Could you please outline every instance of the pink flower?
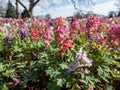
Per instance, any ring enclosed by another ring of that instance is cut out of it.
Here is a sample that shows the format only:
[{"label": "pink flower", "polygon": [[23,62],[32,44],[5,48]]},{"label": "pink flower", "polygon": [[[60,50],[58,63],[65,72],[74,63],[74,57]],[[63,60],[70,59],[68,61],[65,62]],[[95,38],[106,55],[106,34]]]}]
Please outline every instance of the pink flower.
[{"label": "pink flower", "polygon": [[91,34],[92,32],[96,32],[98,29],[99,24],[100,20],[99,18],[94,15],[92,15],[88,17],[86,23],[86,30],[87,38],[91,38]]},{"label": "pink flower", "polygon": [[53,40],[51,31],[48,27],[47,29],[43,30],[40,31],[40,37],[44,40],[46,40],[44,41],[48,44],[50,40]]},{"label": "pink flower", "polygon": [[108,41],[112,43],[113,46],[119,46],[120,44],[120,24],[116,24],[114,25],[110,25],[112,26],[108,27]]},{"label": "pink flower", "polygon": [[[94,15],[92,15],[87,18],[86,27],[89,28],[87,29],[94,28],[98,26],[100,21],[99,22],[99,18]],[[97,29],[98,28],[96,28],[96,29]]]},{"label": "pink flower", "polygon": [[120,39],[120,24],[115,24],[117,25],[111,25],[108,29],[108,35],[110,35],[111,39]]},{"label": "pink flower", "polygon": [[55,37],[55,41],[59,44],[60,44],[67,38],[69,38],[69,26],[67,22],[66,20],[65,22],[65,19],[61,17],[56,19],[55,19],[54,23],[55,22],[54,28],[53,26]]},{"label": "pink flower", "polygon": [[79,33],[80,35],[80,22],[78,20],[74,20],[71,24],[70,31],[70,36],[73,40]]}]

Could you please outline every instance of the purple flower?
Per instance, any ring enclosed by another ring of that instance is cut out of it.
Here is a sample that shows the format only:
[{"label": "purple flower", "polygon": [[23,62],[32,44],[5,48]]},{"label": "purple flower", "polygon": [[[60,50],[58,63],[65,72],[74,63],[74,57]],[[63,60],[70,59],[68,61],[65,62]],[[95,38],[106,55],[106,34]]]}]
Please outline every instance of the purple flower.
[{"label": "purple flower", "polygon": [[8,33],[10,34],[7,34],[7,35],[3,40],[5,44],[10,43],[10,41],[11,41],[13,37],[12,34]]},{"label": "purple flower", "polygon": [[18,32],[19,36],[22,40],[28,36],[28,30],[23,28],[19,28],[21,29],[18,29]]},{"label": "purple flower", "polygon": [[14,86],[18,85],[20,82],[21,81],[16,78],[11,78],[14,82],[15,83]]},{"label": "purple flower", "polygon": [[54,26],[55,24],[54,20],[52,19],[49,24],[51,25],[49,26]]},{"label": "purple flower", "polygon": [[71,24],[78,19],[76,17],[72,17],[71,22]]},{"label": "purple flower", "polygon": [[73,61],[70,67],[68,68],[67,73],[72,73],[70,72],[77,70],[75,69],[79,68],[80,62],[78,61]]},{"label": "purple flower", "polygon": [[80,49],[77,53],[75,58],[74,59],[74,60],[71,65],[67,71],[67,73],[69,73],[76,70],[79,66],[80,64],[79,60],[81,59],[82,55],[82,48],[80,48]]},{"label": "purple flower", "polygon": [[92,60],[87,57],[87,55],[86,51],[82,50],[82,48],[79,48],[81,49],[77,52],[76,56],[73,61],[69,68],[68,67],[67,73],[71,73],[71,72],[76,70],[77,68],[87,66],[89,67],[92,66]]}]

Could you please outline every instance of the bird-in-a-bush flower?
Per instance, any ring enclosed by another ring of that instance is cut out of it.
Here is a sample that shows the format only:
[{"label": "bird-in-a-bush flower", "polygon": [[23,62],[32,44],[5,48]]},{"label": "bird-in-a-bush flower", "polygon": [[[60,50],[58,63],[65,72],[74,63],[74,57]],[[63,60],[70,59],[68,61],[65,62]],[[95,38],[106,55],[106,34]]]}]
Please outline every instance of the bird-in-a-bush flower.
[{"label": "bird-in-a-bush flower", "polygon": [[53,28],[55,36],[55,40],[57,43],[58,44],[62,44],[63,41],[67,38],[69,38],[69,25],[67,21],[64,19],[66,18],[60,17],[54,20],[54,24]]},{"label": "bird-in-a-bush flower", "polygon": [[64,55],[67,49],[69,48],[73,50],[74,50],[74,46],[71,42],[69,38],[68,38],[62,42],[61,45],[61,49],[56,53],[59,55]]},{"label": "bird-in-a-bush flower", "polygon": [[72,39],[76,38],[77,35],[80,34],[80,21],[76,19],[72,19],[70,30],[70,36]]},{"label": "bird-in-a-bush flower", "polygon": [[41,30],[40,33],[41,38],[44,40],[45,40],[46,43],[50,43],[49,42],[52,38],[53,40],[51,30],[49,29],[44,29],[46,30]]},{"label": "bird-in-a-bush flower", "polygon": [[67,71],[67,73],[71,73],[71,72],[76,70],[77,68],[86,66],[91,67],[92,65],[92,60],[87,57],[87,55],[86,51],[82,50],[82,48],[79,48],[81,49],[77,52],[76,56],[70,66]]},{"label": "bird-in-a-bush flower", "polygon": [[[98,28],[100,24],[98,23],[100,23],[100,19],[96,16],[94,15],[92,15],[88,17],[86,21],[86,34],[87,38],[90,38],[91,40],[91,36],[93,35],[95,35],[95,34],[99,28]],[[91,34],[92,34],[92,35],[91,35]]]},{"label": "bird-in-a-bush flower", "polygon": [[119,39],[120,41],[120,24],[115,24],[117,25],[111,25],[108,29],[108,34],[110,35],[111,39],[112,40]]},{"label": "bird-in-a-bush flower", "polygon": [[39,36],[39,32],[38,29],[33,29],[31,30],[30,31],[31,35],[31,39],[35,41],[37,40]]},{"label": "bird-in-a-bush flower", "polygon": [[113,45],[118,46],[120,45],[120,24],[116,24],[114,25],[110,25],[108,28],[108,41],[112,43]]},{"label": "bird-in-a-bush flower", "polygon": [[23,28],[19,28],[18,30],[18,34],[19,36],[22,40],[28,36],[28,30]]},{"label": "bird-in-a-bush flower", "polygon": [[14,77],[12,78],[11,79],[16,83],[12,86],[17,86],[20,82],[21,81]]},{"label": "bird-in-a-bush flower", "polygon": [[90,29],[94,31],[98,29],[99,24],[100,20],[97,16],[93,15],[92,15],[88,17],[86,23],[86,28],[89,29]]},{"label": "bird-in-a-bush flower", "polygon": [[10,43],[13,38],[12,34],[10,33],[9,32],[3,40],[5,44],[6,44]]}]

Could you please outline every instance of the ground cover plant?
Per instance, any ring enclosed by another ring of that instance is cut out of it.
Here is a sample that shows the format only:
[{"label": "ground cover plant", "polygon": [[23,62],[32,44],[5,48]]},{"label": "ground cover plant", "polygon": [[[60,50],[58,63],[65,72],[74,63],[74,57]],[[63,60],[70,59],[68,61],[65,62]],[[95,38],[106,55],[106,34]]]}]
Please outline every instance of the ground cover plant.
[{"label": "ground cover plant", "polygon": [[16,19],[6,18],[0,19],[0,89],[3,90],[61,90],[119,90],[120,80],[120,47],[119,49],[120,43],[120,17],[112,18],[101,18],[94,15],[90,15],[87,19],[77,19],[74,17],[69,19],[60,17],[54,19],[48,18],[34,18]]}]

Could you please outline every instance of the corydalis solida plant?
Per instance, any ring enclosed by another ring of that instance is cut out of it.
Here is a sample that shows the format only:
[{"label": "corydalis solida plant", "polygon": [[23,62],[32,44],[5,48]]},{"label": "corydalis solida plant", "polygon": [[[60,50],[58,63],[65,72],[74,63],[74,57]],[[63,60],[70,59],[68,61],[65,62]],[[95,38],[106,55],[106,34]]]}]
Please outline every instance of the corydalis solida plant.
[{"label": "corydalis solida plant", "polygon": [[38,29],[33,29],[31,30],[30,31],[31,35],[31,39],[34,41],[37,41],[39,37],[39,33]]},{"label": "corydalis solida plant", "polygon": [[23,28],[19,28],[18,31],[19,36],[22,40],[28,36],[28,30]]},{"label": "corydalis solida plant", "polygon": [[81,49],[76,53],[76,56],[73,61],[69,68],[68,67],[67,73],[71,73],[71,72],[76,70],[78,68],[87,66],[90,67],[92,66],[92,60],[87,57],[87,55],[86,51],[83,50],[83,48],[79,48]]},{"label": "corydalis solida plant", "polygon": [[87,38],[91,38],[91,34],[95,33],[96,31],[97,29],[98,31],[99,22],[99,18],[94,15],[92,15],[88,17],[86,21],[86,34]]},{"label": "corydalis solida plant", "polygon": [[69,38],[69,27],[67,23],[63,17],[58,17],[60,18],[56,18],[54,22],[55,22],[55,26],[54,24],[53,28],[55,36],[55,40],[59,45],[62,44],[63,41],[67,38]]},{"label": "corydalis solida plant", "polygon": [[[12,43],[10,39],[7,39],[10,45],[13,46],[15,45],[15,47],[4,47],[9,51],[4,52],[7,53],[6,57],[7,63],[9,62],[9,58],[8,57],[13,54],[13,59],[11,59],[12,62],[16,61],[16,62],[15,62],[13,67],[10,67],[13,69],[17,67],[19,70],[13,72],[19,79],[19,80],[15,79],[15,78],[12,79],[14,83],[17,83],[15,85],[19,84],[19,81],[20,79],[20,84],[20,86],[22,82],[26,81],[26,77],[29,80],[31,81],[31,78],[29,79],[29,77],[32,77],[34,78],[34,74],[36,75],[39,74],[39,67],[41,71],[41,67],[42,67],[44,71],[45,69],[47,74],[50,73],[53,77],[51,78],[49,77],[50,80],[53,81],[55,80],[55,82],[51,84],[53,85],[55,83],[56,86],[58,83],[55,79],[59,79],[58,75],[59,77],[60,75],[60,81],[61,83],[61,79],[65,79],[67,83],[66,77],[64,77],[65,70],[62,69],[62,67],[65,67],[66,70],[69,61],[73,56],[72,55],[73,52],[69,50],[68,49],[73,49],[73,50],[77,49],[82,46],[84,47],[88,50],[87,52],[90,52],[91,59],[92,57],[95,61],[93,62],[98,62],[102,56],[102,54],[101,54],[98,56],[96,56],[98,50],[96,49],[97,45],[98,44],[93,45],[91,44],[91,47],[85,47],[86,43],[90,45],[90,44],[92,41],[93,40],[100,39],[102,37],[104,38],[103,34],[101,32],[105,32],[100,28],[99,30],[100,22],[97,29],[96,28],[94,33],[93,34],[94,29],[92,29],[90,34],[91,36],[91,38],[86,38],[91,40],[91,42],[88,41],[90,40],[83,39],[81,32],[87,31],[86,27],[84,25],[86,25],[86,18],[85,20],[81,22],[81,20],[80,21],[76,20],[71,23],[66,19],[62,18],[57,18],[52,21],[51,28],[48,22],[44,21],[40,22],[37,18],[34,24],[31,24],[31,19],[28,20],[30,21],[21,22],[26,24],[23,24],[23,26],[26,25],[26,26],[29,30],[28,31],[29,36],[25,35],[25,30],[21,31],[18,33],[15,32],[14,34],[16,35],[13,36],[19,36],[22,31],[23,39],[27,36],[26,40],[22,40],[22,42],[19,43],[21,44],[15,43],[19,40],[16,38],[11,39],[14,40]],[[88,58],[87,54],[85,50],[83,50],[82,48],[76,53],[76,57],[73,60],[68,68],[67,73],[71,73],[74,71],[79,72],[80,69],[81,73],[79,73],[80,76],[82,72],[81,69],[88,69],[92,66],[93,68],[97,69],[97,65],[95,68],[95,65],[92,64],[92,60]],[[16,60],[16,56],[14,59],[14,56],[18,55],[22,54],[20,53],[25,54],[21,57],[17,57],[20,61],[19,64],[16,65],[17,60]],[[89,80],[91,80],[93,75],[94,69],[93,72],[91,67],[90,69]],[[51,47],[45,46],[44,41],[49,42],[50,40]],[[60,57],[55,55],[56,52],[65,56],[60,56]],[[21,26],[17,25],[16,26],[17,29],[14,30],[22,29]],[[34,45],[34,49],[30,47],[28,49],[29,43],[33,48],[33,44],[35,44],[37,45]],[[76,79],[77,77],[70,77],[72,80],[70,81],[71,83],[73,79]],[[26,74],[26,75],[21,72],[22,71],[23,71],[29,74]],[[11,29],[14,29],[15,28],[10,28],[8,31],[8,32],[12,30]],[[78,35],[78,42],[75,37]],[[18,50],[14,54],[14,49]],[[60,66],[62,62],[63,64],[64,62],[63,66]],[[85,23],[84,24],[83,27],[81,23]],[[9,53],[10,49],[12,53]],[[10,76],[11,78],[16,76]],[[78,77],[79,79],[80,80],[81,78],[82,77]],[[37,81],[38,77],[37,79],[32,79]],[[102,25],[104,26],[104,21]],[[51,36],[51,32],[52,34],[54,36]],[[64,82],[63,84],[65,85],[66,83]],[[9,21],[9,23],[11,22],[13,21]],[[70,57],[67,55],[71,55]],[[31,73],[31,69],[32,71],[33,73]],[[84,85],[88,87],[88,86],[84,84]],[[101,36],[98,35],[102,34]],[[34,56],[35,58],[31,57]],[[80,31],[80,32],[78,31],[79,29]],[[108,32],[107,29],[106,32]],[[96,42],[97,41],[93,42],[96,43]],[[101,51],[98,52],[101,53]],[[105,51],[104,55],[106,53]],[[103,61],[103,59],[100,60]],[[26,63],[25,64],[25,65],[22,64]],[[19,72],[20,74],[20,75],[18,74]],[[103,74],[102,74],[103,76],[105,75]],[[3,77],[1,76],[0,76],[1,78]],[[73,34],[75,35],[70,35]],[[98,37],[95,36],[97,35]],[[50,38],[52,37],[53,39]],[[20,40],[19,41],[21,41],[21,38]],[[95,45],[95,50],[94,48]],[[43,51],[44,48],[44,53]],[[91,51],[93,52],[92,54]],[[21,70],[20,72],[18,71]],[[86,82],[85,78],[84,79]],[[27,84],[26,82],[24,83]],[[85,45],[84,43],[85,41]],[[59,48],[59,52],[58,50]],[[49,51],[50,49],[50,53]],[[44,66],[45,64],[45,68]],[[48,69],[48,73],[47,72]]]},{"label": "corydalis solida plant", "polygon": [[78,20],[74,17],[73,17],[70,24],[70,35],[71,39],[75,39],[77,35],[78,36],[80,33],[81,29],[80,25],[80,21]]},{"label": "corydalis solida plant", "polygon": [[67,49],[69,48],[73,50],[74,50],[74,46],[70,41],[70,39],[67,39],[63,41],[61,45],[61,49],[56,53],[59,55],[64,55]]},{"label": "corydalis solida plant", "polygon": [[120,24],[116,24],[114,25],[110,25],[110,27],[108,29],[108,41],[114,44],[115,46],[119,46],[120,44]]},{"label": "corydalis solida plant", "polygon": [[13,38],[12,34],[10,33],[8,33],[4,39],[5,40],[3,40],[5,44],[11,43],[10,42]]}]

